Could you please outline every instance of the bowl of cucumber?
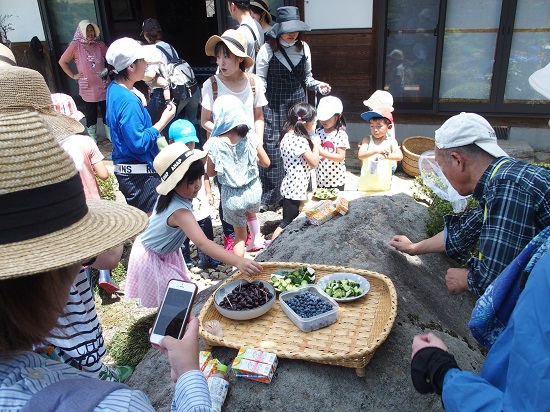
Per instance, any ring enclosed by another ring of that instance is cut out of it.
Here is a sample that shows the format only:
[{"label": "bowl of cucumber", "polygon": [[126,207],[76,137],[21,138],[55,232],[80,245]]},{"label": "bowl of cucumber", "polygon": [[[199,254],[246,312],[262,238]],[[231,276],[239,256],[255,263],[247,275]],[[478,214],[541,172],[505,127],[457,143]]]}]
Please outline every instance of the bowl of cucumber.
[{"label": "bowl of cucumber", "polygon": [[357,274],[345,272],[338,272],[329,274],[319,279],[317,283],[318,287],[337,302],[344,302],[356,300],[366,295],[370,289],[370,284],[367,279]]},{"label": "bowl of cucumber", "polygon": [[315,280],[315,270],[310,267],[305,266],[292,270],[285,270],[283,269],[273,272],[271,276],[271,282],[274,288],[278,292],[282,292],[290,290],[294,290],[301,286],[313,284]]},{"label": "bowl of cucumber", "polygon": [[337,188],[317,188],[313,193],[313,197],[318,199],[321,200],[332,199],[336,199],[339,193],[339,189]]}]

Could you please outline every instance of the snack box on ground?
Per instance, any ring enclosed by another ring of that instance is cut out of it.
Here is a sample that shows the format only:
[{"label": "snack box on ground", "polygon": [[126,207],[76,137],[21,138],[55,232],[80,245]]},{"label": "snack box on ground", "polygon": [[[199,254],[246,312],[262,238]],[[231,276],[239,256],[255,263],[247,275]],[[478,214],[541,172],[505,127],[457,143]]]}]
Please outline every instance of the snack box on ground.
[{"label": "snack box on ground", "polygon": [[273,369],[274,372],[278,366],[278,361],[276,355],[272,353],[260,351],[261,350],[256,350],[244,347],[241,347],[237,355],[237,358],[250,360],[270,365]]},{"label": "snack box on ground", "polygon": [[210,359],[201,370],[206,379],[207,379],[218,370],[218,363],[219,363],[218,359],[213,358],[215,359]]},{"label": "snack box on ground", "polygon": [[274,373],[274,368],[269,364],[246,359],[236,357],[233,362],[232,369],[236,377],[240,378],[244,378],[264,383],[271,383]]},{"label": "snack box on ground", "polygon": [[[337,302],[320,289],[317,285],[305,285],[291,291],[281,293],[279,297],[280,304],[283,311],[295,325],[303,331],[308,332],[316,330],[337,322],[339,306]],[[317,296],[323,301],[331,305],[332,309],[321,314],[307,318],[302,317],[289,307],[287,301],[298,295],[302,294],[305,292],[310,292]]]},{"label": "snack box on ground", "polygon": [[199,368],[202,372],[206,366],[210,360],[211,361],[213,359],[210,351],[199,351]]},{"label": "snack box on ground", "polygon": [[336,210],[332,201],[330,200],[322,200],[316,204],[309,210],[305,213],[308,220],[312,225],[320,225],[333,218]]}]

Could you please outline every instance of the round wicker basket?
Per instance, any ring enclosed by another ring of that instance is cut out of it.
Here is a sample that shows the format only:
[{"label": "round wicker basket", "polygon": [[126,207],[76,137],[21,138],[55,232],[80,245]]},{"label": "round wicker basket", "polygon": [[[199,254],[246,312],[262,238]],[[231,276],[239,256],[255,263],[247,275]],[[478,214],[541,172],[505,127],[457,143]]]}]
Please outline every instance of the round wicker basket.
[{"label": "round wicker basket", "polygon": [[419,176],[420,172],[418,166],[418,160],[421,154],[426,151],[435,149],[435,140],[432,138],[421,136],[413,136],[404,140],[402,145],[403,153],[403,159],[401,163],[404,172],[413,177]]}]

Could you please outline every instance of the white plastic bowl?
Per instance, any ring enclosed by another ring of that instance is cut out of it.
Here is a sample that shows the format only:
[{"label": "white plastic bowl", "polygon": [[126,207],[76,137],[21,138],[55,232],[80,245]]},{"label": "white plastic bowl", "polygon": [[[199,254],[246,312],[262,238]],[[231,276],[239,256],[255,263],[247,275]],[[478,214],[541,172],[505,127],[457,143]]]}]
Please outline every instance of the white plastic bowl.
[{"label": "white plastic bowl", "polygon": [[[214,306],[221,315],[230,319],[237,320],[247,320],[256,318],[268,312],[274,304],[276,299],[276,293],[272,285],[268,281],[262,280],[257,280],[250,282],[244,279],[239,279],[223,285],[214,293]],[[221,307],[219,304],[225,297],[227,295],[233,291],[233,289],[243,283],[259,283],[262,282],[272,295],[272,298],[265,304],[256,308],[244,310],[232,310]]]},{"label": "white plastic bowl", "polygon": [[360,298],[364,296],[369,292],[370,288],[370,284],[368,280],[361,276],[353,273],[345,272],[338,272],[330,274],[323,277],[318,280],[317,285],[323,292],[330,281],[334,281],[343,280],[347,279],[356,283],[358,283],[363,290],[362,294],[358,296],[349,297],[345,298],[336,298],[332,297],[335,301],[340,302],[347,302],[355,300]]}]

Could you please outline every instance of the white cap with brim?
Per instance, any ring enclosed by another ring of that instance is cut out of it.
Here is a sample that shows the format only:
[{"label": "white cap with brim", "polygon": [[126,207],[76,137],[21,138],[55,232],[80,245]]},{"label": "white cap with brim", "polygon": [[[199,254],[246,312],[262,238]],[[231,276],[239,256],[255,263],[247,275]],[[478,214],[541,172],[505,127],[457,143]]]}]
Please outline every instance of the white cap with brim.
[{"label": "white cap with brim", "polygon": [[341,114],[343,111],[343,106],[342,101],[338,98],[334,96],[327,96],[320,99],[317,109],[317,116],[318,120],[323,121],[327,121],[333,116],[337,114]]},{"label": "white cap with brim", "polygon": [[472,113],[467,113],[463,112],[448,119],[440,128],[435,131],[435,144],[438,149],[446,149],[465,146],[475,144],[483,150],[496,158],[506,156],[508,156],[506,152],[498,146],[496,134],[492,126],[482,116]]},{"label": "white cap with brim", "polygon": [[550,62],[549,64],[533,73],[529,78],[529,82],[532,88],[536,91],[541,94],[548,99],[550,99]]},{"label": "white cap with brim", "polygon": [[106,54],[106,59],[109,64],[114,67],[115,73],[118,73],[128,67],[137,60],[140,59],[145,58],[146,53],[141,44],[140,44],[135,40],[127,37],[123,37],[114,41],[109,47]]}]

